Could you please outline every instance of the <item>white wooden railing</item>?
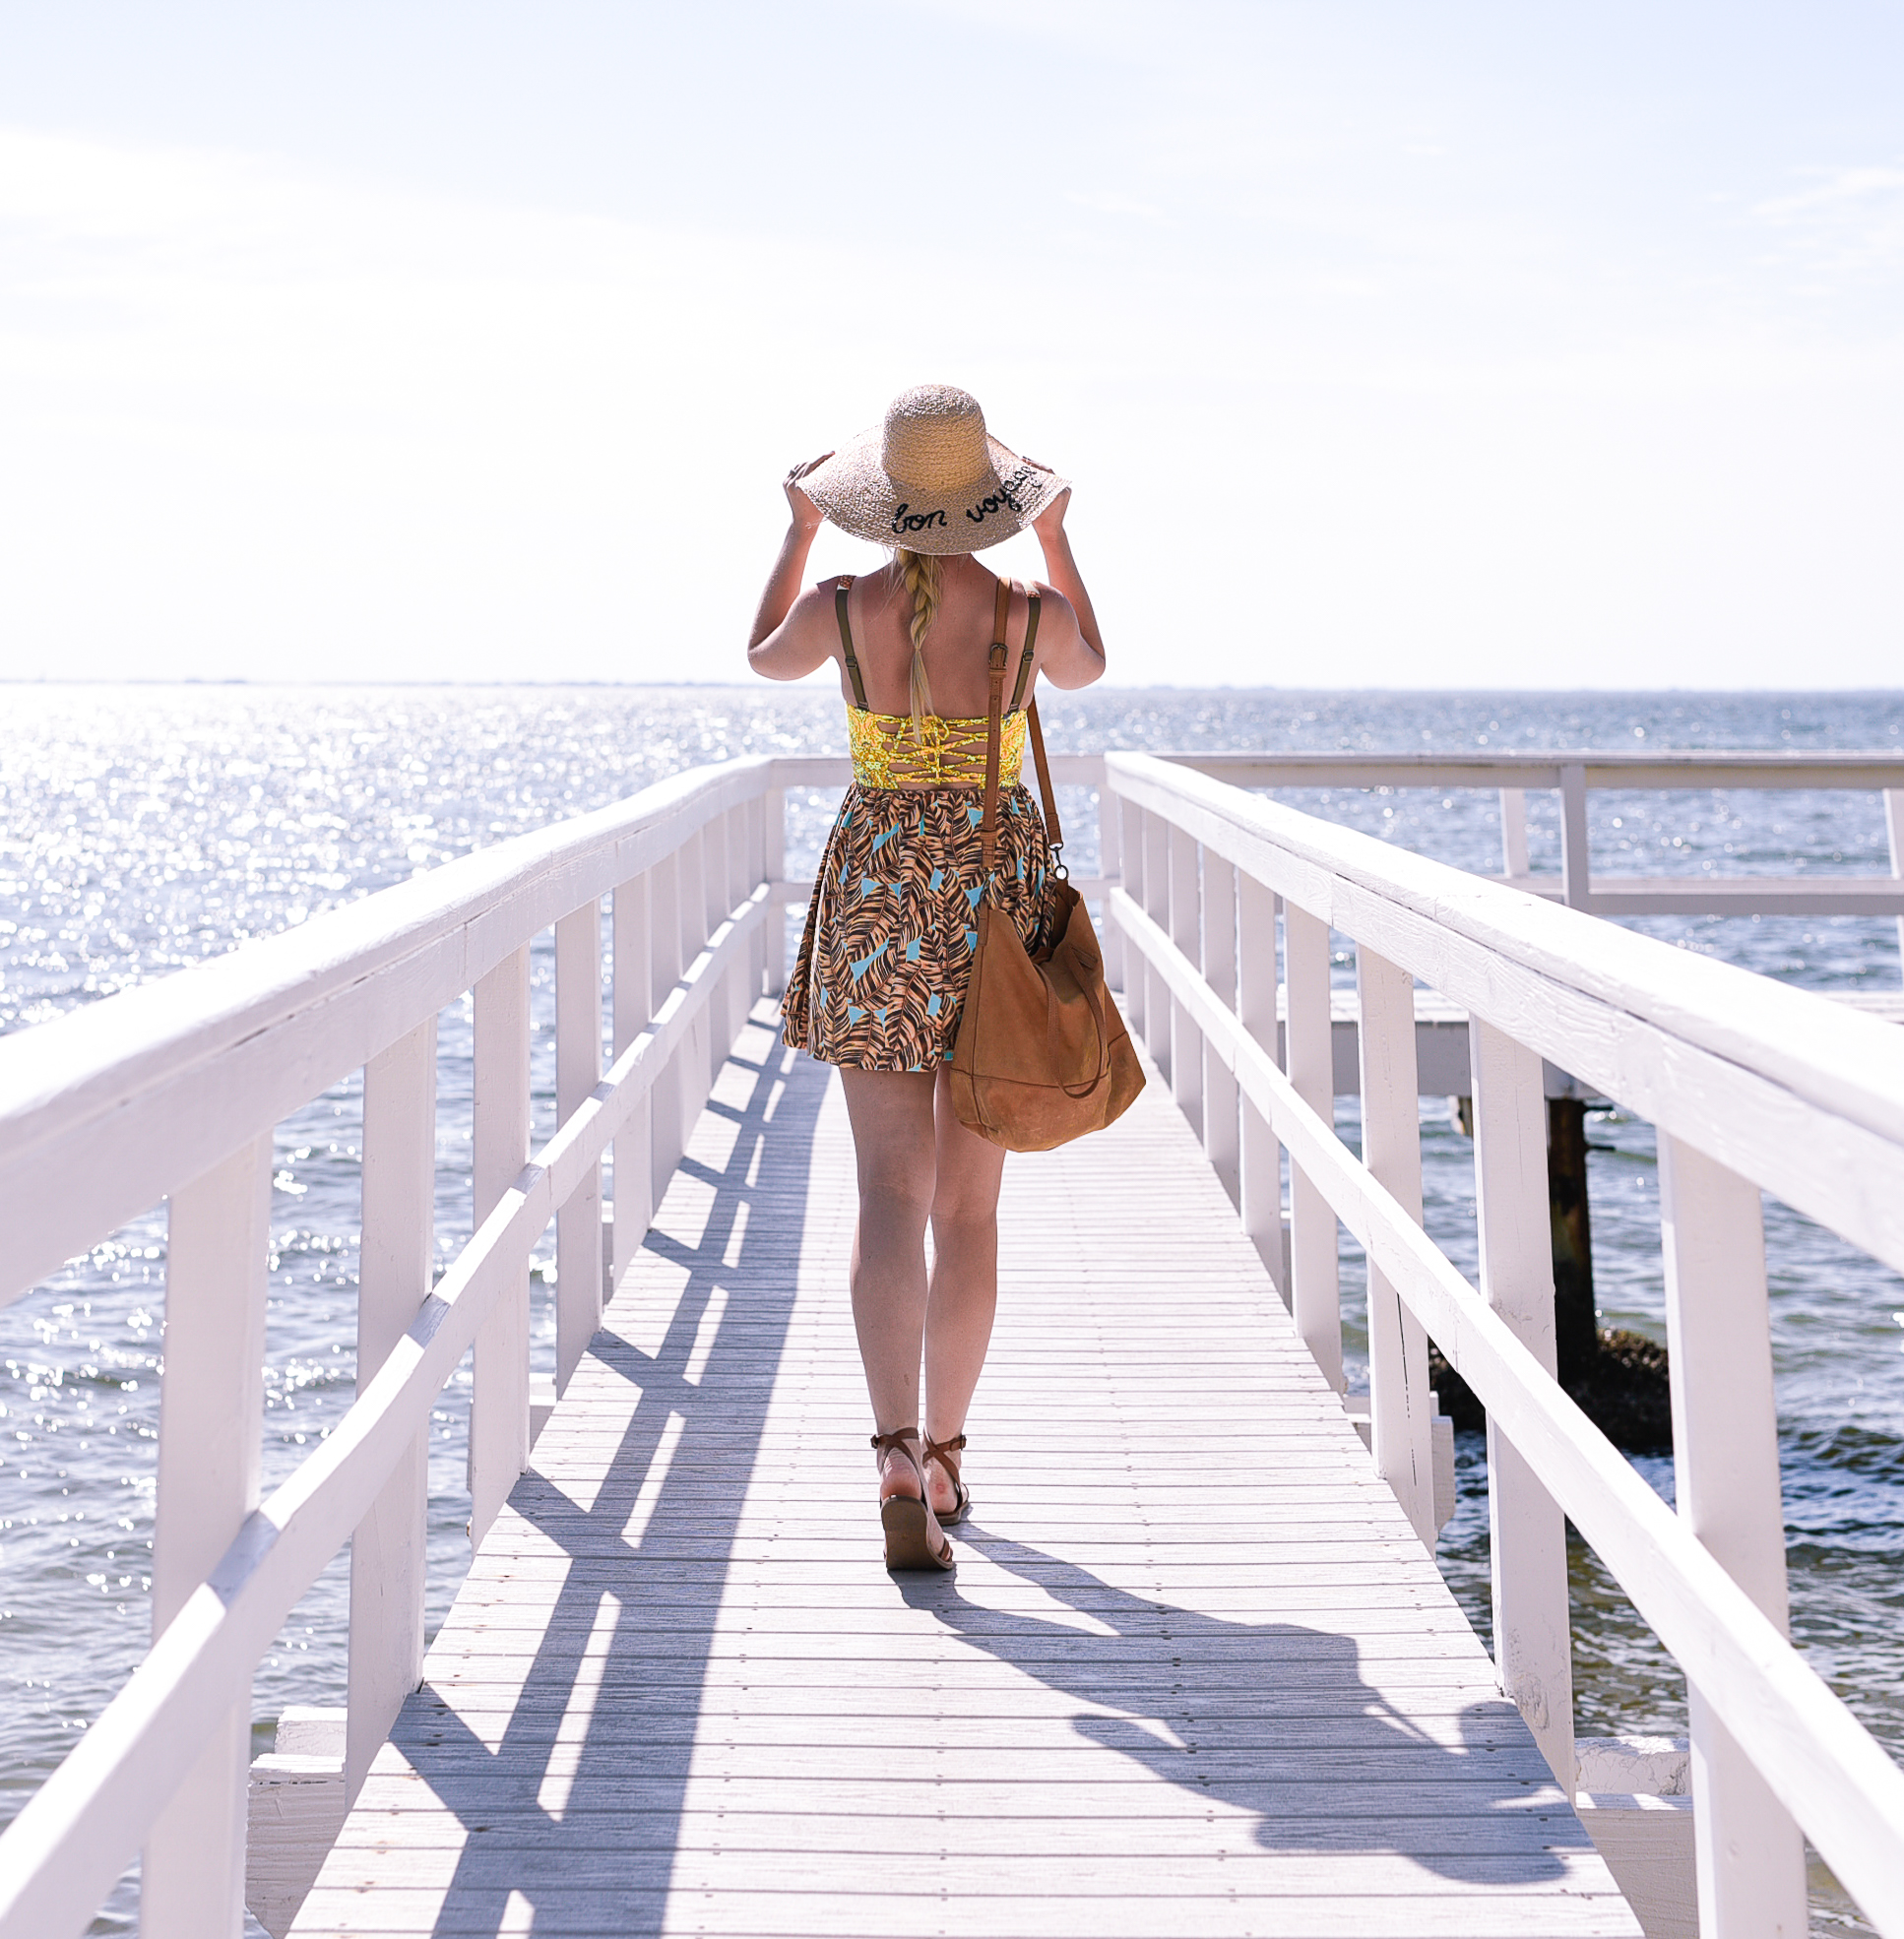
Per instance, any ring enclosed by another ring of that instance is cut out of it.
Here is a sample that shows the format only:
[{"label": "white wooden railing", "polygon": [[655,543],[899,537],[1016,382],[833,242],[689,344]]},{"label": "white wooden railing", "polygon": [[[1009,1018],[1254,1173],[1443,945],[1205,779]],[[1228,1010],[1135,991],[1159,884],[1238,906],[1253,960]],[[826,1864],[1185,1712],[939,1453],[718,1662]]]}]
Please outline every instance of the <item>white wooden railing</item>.
[{"label": "white wooden railing", "polygon": [[[1859,752],[1726,752],[1529,754],[1477,752],[1456,754],[1301,754],[1205,753],[1175,758],[1236,785],[1248,788],[1499,788],[1503,872],[1497,880],[1601,915],[1688,914],[1894,915],[1904,948],[1904,757]],[[1890,875],[1594,875],[1590,869],[1588,798],[1592,791],[1679,792],[1723,789],[1876,790],[1885,798]],[[1525,796],[1531,790],[1553,790],[1559,803],[1560,866],[1557,874],[1534,874],[1529,859]]]},{"label": "white wooden railing", "polygon": [[[80,1933],[141,1846],[143,1939],[232,1939],[241,1930],[252,1674],[289,1612],[344,1542],[352,1542],[346,1788],[353,1793],[421,1667],[424,1588],[425,1438],[433,1401],[475,1345],[469,1459],[473,1535],[478,1542],[527,1463],[530,1443],[529,1263],[551,1218],[558,1227],[557,1386],[567,1381],[600,1318],[604,1277],[600,1164],[613,1143],[615,1258],[626,1263],[771,962],[783,814],[772,762],[759,758],[696,770],[601,813],[476,854],[295,930],[0,1042],[0,1294],[8,1298],[163,1198],[169,1213],[151,1654],[0,1841],[0,1936],[45,1939]],[[336,1429],[262,1505],[259,1500],[272,1126],[359,1066],[365,1073],[357,1400]],[[474,1238],[432,1289],[436,1016],[465,991],[475,994]],[[558,1130],[530,1164],[529,946],[554,926]],[[613,1063],[603,1073],[601,901],[611,897]]]},{"label": "white wooden railing", "polygon": [[[352,1543],[346,1787],[353,1792],[421,1665],[425,1434],[433,1400],[475,1345],[469,1478],[478,1541],[529,1458],[528,1264],[550,1220],[557,1223],[557,1388],[566,1382],[599,1319],[604,1277],[601,1161],[613,1148],[612,1269],[630,1260],[748,1003],[782,973],[786,909],[809,885],[783,879],[784,792],[844,784],[844,759],[739,760],[680,776],[615,807],[478,853],[266,942],[0,1042],[0,1303],[163,1199],[170,1209],[151,1655],[0,1841],[0,1939],[77,1935],[142,1845],[144,1939],[222,1939],[240,1928],[251,1676],[292,1607],[346,1541]],[[1369,1250],[1374,1456],[1426,1538],[1432,1539],[1423,1332],[1431,1332],[1491,1412],[1496,1615],[1503,1678],[1561,1773],[1571,1769],[1561,1512],[1591,1539],[1692,1677],[1706,1836],[1745,1855],[1713,1870],[1721,1932],[1771,1930],[1735,1910],[1734,1890],[1795,1889],[1782,1798],[1885,1931],[1904,1934],[1904,1779],[1782,1641],[1783,1584],[1756,1191],[1761,1183],[1895,1264],[1904,1256],[1904,1078],[1884,1028],[1269,804],[1177,760],[1057,757],[1057,782],[1099,787],[1101,874],[1078,886],[1109,901],[1132,1013],[1277,1273],[1317,1360],[1340,1385],[1336,1220]],[[1683,1528],[1554,1386],[1540,1059],[1543,1055],[1661,1124]],[[272,1127],[358,1067],[365,1075],[357,1399],[338,1428],[261,1504],[262,1376]],[[1417,974],[1471,1010],[1485,1292],[1471,1288],[1421,1233],[1411,987]],[[436,1017],[466,991],[475,1015],[474,1238],[431,1288]],[[1331,1112],[1328,925],[1358,940],[1366,1167],[1334,1139]],[[1354,757],[1248,765],[1197,756],[1247,784],[1499,785],[1495,765]],[[555,930],[557,1130],[530,1163],[528,948]],[[1904,786],[1904,763],[1799,772],[1776,757],[1726,757],[1725,785]],[[610,899],[611,1068],[603,1072],[602,899]],[[1287,954],[1287,1072],[1277,1064],[1278,900]],[[1607,785],[1721,784],[1658,762]]]},{"label": "white wooden railing", "polygon": [[[1316,1362],[1341,1386],[1337,1221],[1367,1253],[1372,1456],[1425,1543],[1435,1538],[1427,1346],[1430,1336],[1488,1409],[1494,1633],[1500,1677],[1565,1785],[1574,1770],[1564,1519],[1574,1522],[1688,1676],[1701,1932],[1727,1939],[1808,1931],[1802,1828],[1882,1933],[1904,1935],[1904,1775],[1787,1642],[1786,1568],[1759,1191],[1767,1191],[1904,1270],[1904,1034],[1890,1025],[1408,853],[1152,756],[1113,754],[1105,761],[1124,861],[1110,912],[1125,943],[1126,1007],[1271,1267]],[[1678,1505],[1676,1516],[1595,1428],[1555,1382],[1543,1058],[1658,1126]],[[1423,1231],[1415,1015],[1417,978],[1468,1012],[1481,1287],[1472,1285]],[[1363,1150],[1356,1156],[1333,1130],[1329,932],[1353,940],[1359,995]]]}]

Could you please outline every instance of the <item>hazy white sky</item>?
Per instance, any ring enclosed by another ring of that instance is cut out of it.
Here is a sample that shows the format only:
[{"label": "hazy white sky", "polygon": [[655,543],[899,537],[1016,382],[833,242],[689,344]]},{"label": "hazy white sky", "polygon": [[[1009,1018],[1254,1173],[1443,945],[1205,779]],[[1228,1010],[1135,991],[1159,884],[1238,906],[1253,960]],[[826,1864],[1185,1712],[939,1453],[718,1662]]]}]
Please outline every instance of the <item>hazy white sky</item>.
[{"label": "hazy white sky", "polygon": [[[0,671],[16,677],[728,679],[783,521],[780,473],[876,417],[894,390],[929,378],[973,388],[999,435],[1077,477],[1073,525],[1122,680],[1327,685],[1899,685],[1904,678],[1904,14],[1893,4],[1122,4],[644,5],[618,0],[0,4]],[[878,553],[829,532],[814,569],[867,568]]]}]

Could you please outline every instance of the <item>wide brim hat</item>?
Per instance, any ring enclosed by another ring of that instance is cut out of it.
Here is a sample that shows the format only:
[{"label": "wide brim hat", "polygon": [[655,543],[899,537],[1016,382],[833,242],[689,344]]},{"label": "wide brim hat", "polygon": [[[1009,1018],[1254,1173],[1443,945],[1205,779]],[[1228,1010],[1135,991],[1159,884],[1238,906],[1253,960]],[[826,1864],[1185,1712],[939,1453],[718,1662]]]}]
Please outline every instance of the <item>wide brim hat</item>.
[{"label": "wide brim hat", "polygon": [[861,432],[796,482],[821,513],[844,532],[872,542],[927,554],[951,555],[975,552],[998,543],[1024,529],[1068,486],[1068,481],[1028,462],[988,433],[978,401],[956,387],[923,384],[905,392],[891,404],[882,422]]}]

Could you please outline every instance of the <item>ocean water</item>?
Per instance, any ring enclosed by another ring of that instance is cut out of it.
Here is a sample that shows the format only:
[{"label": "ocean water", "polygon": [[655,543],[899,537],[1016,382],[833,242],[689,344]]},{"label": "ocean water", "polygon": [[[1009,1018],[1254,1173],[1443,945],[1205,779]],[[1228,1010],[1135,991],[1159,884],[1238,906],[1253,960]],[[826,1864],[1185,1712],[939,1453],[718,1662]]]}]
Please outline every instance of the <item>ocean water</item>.
[{"label": "ocean water", "polygon": [[[736,753],[844,752],[839,702],[814,688],[508,689],[0,687],[0,1032],[14,1031],[270,934],[476,847],[608,802],[682,768]],[[0,1316],[0,1824],[73,1746],[146,1649],[165,1222],[156,1208]],[[1767,1226],[1795,1637],[1820,1671],[1895,1755],[1904,1742],[1904,1282],[1801,1216],[1770,1202]],[[1904,748],[1904,695],[1546,695],[1113,690],[1047,698],[1047,730],[1055,748],[1383,750],[1610,748]],[[352,1079],[279,1127],[264,1467],[275,1485],[336,1422],[352,1398],[359,1085]],[[1710,791],[1591,797],[1595,867],[1643,873],[1885,873],[1882,805],[1870,793]],[[1574,1544],[1573,1577],[1578,1730],[1683,1732],[1683,1682],[1588,1551]],[[1654,1149],[1649,1125],[1614,1111],[1595,1122],[1591,1216],[1602,1321],[1664,1336]],[[1804,987],[1831,992],[1900,986],[1896,924],[1856,918],[1650,918],[1632,927]],[[1490,791],[1309,789],[1279,798],[1463,867],[1498,868],[1497,799]],[[309,1593],[259,1671],[253,1700],[261,1748],[286,1705],[343,1703],[347,1580],[340,1560]],[[453,1005],[441,1027],[437,1244],[445,1262],[469,1235],[469,1015]],[[429,1622],[439,1621],[464,1568],[466,1373],[438,1405],[432,1434]],[[1423,1101],[1427,1223],[1457,1263],[1473,1270],[1473,1149],[1431,1099]],[[1476,1435],[1461,1446],[1462,1506],[1439,1544],[1444,1572],[1479,1626],[1489,1615],[1484,1446]],[[552,957],[546,945],[534,956],[536,1138],[552,1128]],[[789,797],[789,868],[809,872],[837,797],[813,789]],[[1557,807],[1540,793],[1528,801],[1535,868],[1558,867]],[[1074,866],[1096,872],[1089,792],[1066,790]],[[1345,1320],[1355,1378],[1362,1346],[1360,1259],[1345,1245]],[[539,1264],[536,1350],[552,1365],[552,1242]],[[131,1930],[134,1894],[126,1885],[95,1929]],[[1863,1929],[1823,1888],[1819,1929]],[[1638,1464],[1670,1497],[1671,1462]],[[1337,975],[1350,979],[1354,961],[1339,938]]]}]

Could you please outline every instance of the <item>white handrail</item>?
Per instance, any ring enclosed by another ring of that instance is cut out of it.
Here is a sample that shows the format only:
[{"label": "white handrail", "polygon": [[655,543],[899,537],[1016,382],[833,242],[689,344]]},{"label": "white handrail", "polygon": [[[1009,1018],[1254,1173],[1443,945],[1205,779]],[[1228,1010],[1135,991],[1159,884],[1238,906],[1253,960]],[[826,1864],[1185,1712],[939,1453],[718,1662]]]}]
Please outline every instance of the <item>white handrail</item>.
[{"label": "white handrail", "polygon": [[1904,1032],[1813,995],[1618,928],[1252,795],[1154,756],[1108,755],[1109,782],[1121,798],[1163,816],[1268,887],[1415,973],[1451,1000],[1500,1027],[1561,1068],[1683,1137],[1904,1271]]},{"label": "white handrail", "polygon": [[9,1303],[69,1258],[219,1162],[245,1139],[279,1122],[466,990],[532,936],[663,859],[707,822],[768,789],[773,763],[751,758],[689,771],[604,809],[476,852],[284,933],[0,1040],[0,1303]]},{"label": "white handrail", "polygon": [[[1316,1188],[1368,1254],[1372,1303],[1378,1277],[1436,1341],[1522,1461],[1599,1553],[1692,1681],[1702,1892],[1718,1934],[1770,1929],[1738,1916],[1741,1883],[1803,1919],[1802,1853],[1773,1815],[1751,1823],[1755,1784],[1783,1803],[1883,1933],[1904,1935],[1904,1776],[1782,1634],[1782,1568],[1771,1591],[1742,1588],[1728,1531],[1674,1515],[1564,1395],[1549,1371],[1288,1079],[1234,1007],[1211,986],[1175,912],[1191,878],[1171,860],[1181,837],[1220,862],[1219,896],[1235,868],[1305,914],[1466,1006],[1473,1020],[1555,1061],[1655,1119],[1670,1136],[1800,1206],[1893,1264],[1904,1264],[1904,1036],[1888,1026],[1414,856],[1151,756],[1110,755],[1106,782],[1137,822],[1123,833],[1166,860],[1111,897],[1111,917],[1147,970],[1136,1010],[1154,1049],[1176,1066],[1198,1050],[1226,1066],[1290,1155],[1295,1185]],[[1402,1452],[1383,1453],[1378,1423],[1423,1403],[1376,1366],[1376,1458],[1408,1507],[1413,1484]],[[1696,1356],[1676,1367],[1676,1442],[1688,1458],[1682,1391],[1705,1377]],[[1205,904],[1204,935],[1236,919]],[[1763,1514],[1757,1501],[1729,1503],[1734,1519]],[[1538,1705],[1539,1689],[1509,1684],[1518,1701]],[[1160,848],[1147,832],[1161,823],[1173,839]]]}]

